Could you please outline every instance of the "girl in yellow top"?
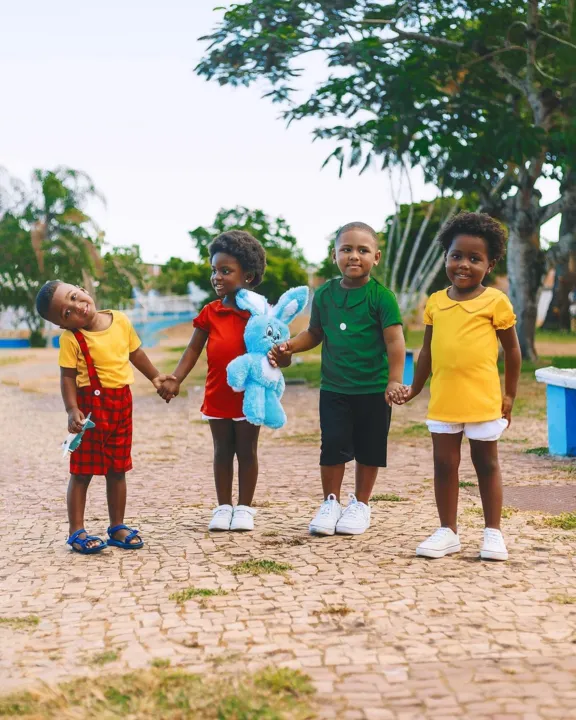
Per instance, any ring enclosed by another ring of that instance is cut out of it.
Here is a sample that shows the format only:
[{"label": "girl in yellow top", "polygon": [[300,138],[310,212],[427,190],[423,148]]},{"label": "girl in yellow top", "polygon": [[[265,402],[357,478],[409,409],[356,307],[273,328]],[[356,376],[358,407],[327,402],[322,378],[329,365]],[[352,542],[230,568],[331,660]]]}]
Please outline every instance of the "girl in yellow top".
[{"label": "girl in yellow top", "polygon": [[[477,473],[485,520],[484,540],[480,553],[482,559],[507,560],[508,554],[500,528],[502,501],[502,480],[498,457],[497,441],[510,422],[521,366],[521,354],[515,327],[516,319],[510,302],[504,293],[481,284],[505,253],[506,233],[502,226],[486,214],[460,213],[441,233],[439,240],[445,251],[445,269],[452,284],[448,289],[433,294],[428,300],[424,318],[426,329],[413,383],[405,400],[398,392],[396,399],[398,405],[411,400],[421,392],[431,372],[432,376],[427,425],[432,435],[434,455],[435,494],[441,527],[417,548],[417,555],[436,558],[460,551],[461,547],[457,532],[458,474],[463,433],[469,438],[473,464]],[[499,339],[505,354],[505,391],[502,397],[497,365]]]}]

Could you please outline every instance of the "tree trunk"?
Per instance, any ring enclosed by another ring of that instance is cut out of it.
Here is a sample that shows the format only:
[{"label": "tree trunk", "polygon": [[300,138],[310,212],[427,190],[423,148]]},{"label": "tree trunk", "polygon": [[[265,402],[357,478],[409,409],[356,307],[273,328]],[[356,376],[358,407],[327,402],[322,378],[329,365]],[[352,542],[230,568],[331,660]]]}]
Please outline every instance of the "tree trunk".
[{"label": "tree trunk", "polygon": [[544,270],[543,256],[540,249],[539,232],[536,209],[540,198],[533,197],[531,209],[512,208],[508,218],[509,226],[509,236],[507,258],[507,267],[510,286],[510,299],[517,317],[517,330],[523,359],[533,361],[537,359],[535,344],[535,333],[537,314],[537,298]]},{"label": "tree trunk", "polygon": [[569,294],[576,289],[576,207],[567,210],[563,213],[561,224],[558,244],[556,248],[555,276],[552,300],[548,309],[544,325],[545,329],[560,330],[570,330],[571,324]]}]

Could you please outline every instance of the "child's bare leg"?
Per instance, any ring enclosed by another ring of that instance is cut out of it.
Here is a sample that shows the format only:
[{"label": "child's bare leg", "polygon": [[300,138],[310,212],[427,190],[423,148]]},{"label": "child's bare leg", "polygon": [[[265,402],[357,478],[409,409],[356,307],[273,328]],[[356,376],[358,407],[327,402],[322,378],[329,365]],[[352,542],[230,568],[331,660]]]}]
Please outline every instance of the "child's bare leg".
[{"label": "child's bare leg", "polygon": [[238,504],[250,506],[252,503],[258,477],[258,460],[257,451],[260,426],[253,425],[246,421],[234,422],[236,456],[238,459],[238,469],[239,495]]},{"label": "child's bare leg", "polygon": [[[87,493],[88,487],[93,475],[79,475],[71,474],[67,492],[67,505],[69,524],[69,536],[78,530],[84,528],[84,519]],[[101,544],[97,541],[90,540],[86,543],[88,548]],[[85,538],[85,533],[80,536]]]},{"label": "child's bare leg", "polygon": [[471,456],[478,478],[480,494],[481,496],[486,527],[500,529],[503,493],[502,488],[502,479],[498,456],[498,441],[486,441],[470,440]]},{"label": "child's bare leg", "polygon": [[340,495],[345,469],[345,464],[340,464],[336,465],[321,465],[321,476],[324,498],[327,499],[330,494],[334,494],[339,502],[340,500]]},{"label": "child's bare leg", "polygon": [[[126,476],[124,472],[120,472],[109,471],[106,475],[107,500],[109,513],[110,527],[114,527],[124,523],[127,493]],[[123,541],[130,532],[127,530],[118,530],[113,536],[115,540]],[[141,540],[137,535],[130,540],[131,543],[137,543]]]},{"label": "child's bare leg", "polygon": [[368,504],[378,475],[379,467],[366,465],[356,462],[355,473],[355,492],[357,500],[363,503]]},{"label": "child's bare leg", "polygon": [[461,455],[462,432],[455,434],[444,434],[432,433],[434,456],[434,479],[435,497],[441,526],[450,528],[453,532],[457,533],[457,515],[459,488],[459,477],[458,473]]},{"label": "child's bare leg", "polygon": [[212,434],[214,447],[214,460],[213,465],[218,505],[232,505],[233,465],[235,450],[235,433],[232,420],[224,419],[219,420],[210,420],[209,423]]}]

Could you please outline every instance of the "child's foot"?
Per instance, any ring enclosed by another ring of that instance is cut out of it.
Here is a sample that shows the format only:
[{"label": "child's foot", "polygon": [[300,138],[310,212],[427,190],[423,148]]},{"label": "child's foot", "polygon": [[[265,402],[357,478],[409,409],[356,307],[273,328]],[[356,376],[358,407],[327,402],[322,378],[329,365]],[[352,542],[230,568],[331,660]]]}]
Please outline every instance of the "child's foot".
[{"label": "child's foot", "polygon": [[453,553],[460,552],[461,546],[459,536],[449,528],[445,527],[441,527],[427,539],[420,544],[416,550],[416,555],[431,558],[440,558]]},{"label": "child's foot", "polygon": [[349,496],[349,503],[337,523],[335,530],[337,534],[344,534],[355,535],[364,533],[370,526],[370,519],[371,511],[369,505],[358,501],[352,492]]},{"label": "child's foot", "polygon": [[480,554],[481,559],[504,561],[508,559],[508,553],[501,531],[493,528],[484,528],[484,539]]},{"label": "child's foot", "polygon": [[254,528],[254,517],[257,511],[249,506],[239,505],[234,508],[232,520],[230,526],[230,531],[252,531]]},{"label": "child's foot", "polygon": [[219,506],[213,510],[212,518],[209,524],[209,531],[226,531],[230,530],[233,514],[233,509],[232,505],[225,504]]},{"label": "child's foot", "polygon": [[342,508],[335,495],[331,493],[322,504],[316,515],[309,525],[309,533],[319,535],[334,535],[337,523],[342,514]]}]

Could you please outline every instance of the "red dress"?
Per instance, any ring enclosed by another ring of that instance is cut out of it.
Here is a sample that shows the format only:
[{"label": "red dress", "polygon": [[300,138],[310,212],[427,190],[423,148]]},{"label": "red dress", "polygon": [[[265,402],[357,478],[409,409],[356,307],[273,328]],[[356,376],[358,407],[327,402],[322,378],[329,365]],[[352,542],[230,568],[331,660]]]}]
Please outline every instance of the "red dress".
[{"label": "red dress", "polygon": [[208,333],[207,350],[208,370],[207,374],[204,400],[200,411],[209,418],[236,419],[244,417],[243,406],[244,393],[234,392],[228,384],[226,370],[229,363],[237,357],[245,353],[244,332],[250,313],[225,304],[219,299],[205,306],[193,322],[194,326]]}]

